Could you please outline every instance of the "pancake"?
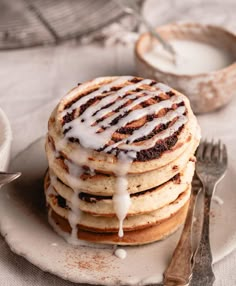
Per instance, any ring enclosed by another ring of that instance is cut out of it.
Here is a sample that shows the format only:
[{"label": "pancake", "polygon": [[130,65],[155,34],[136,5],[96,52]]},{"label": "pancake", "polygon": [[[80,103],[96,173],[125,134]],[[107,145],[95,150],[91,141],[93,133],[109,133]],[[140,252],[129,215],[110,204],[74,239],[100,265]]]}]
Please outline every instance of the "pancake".
[{"label": "pancake", "polygon": [[58,152],[76,164],[84,165],[84,158],[81,154],[86,154],[86,165],[91,168],[106,173],[117,172],[117,168],[119,155],[125,153],[133,159],[129,167],[128,173],[141,173],[157,169],[167,164],[185,151],[190,143],[192,137],[196,136],[198,127],[196,119],[191,110],[188,99],[183,95],[168,87],[151,80],[134,77],[103,77],[80,85],[68,93],[60,102],[52,114],[49,121],[48,132],[54,143]]},{"label": "pancake", "polygon": [[[83,240],[94,243],[108,244],[127,245],[141,245],[146,244],[165,239],[171,234],[175,232],[184,222],[187,213],[188,203],[186,203],[183,207],[178,210],[174,215],[166,219],[155,225],[150,226],[146,228],[130,231],[125,231],[123,237],[118,237],[117,233],[105,232],[93,232],[79,228],[76,234],[77,238],[77,244],[80,244],[80,240]],[[49,222],[55,231],[67,241],[70,241],[71,235],[71,227],[68,221],[64,218],[59,215],[55,212],[49,207],[48,214],[49,218]],[[73,244],[76,244],[76,241],[73,241]]]},{"label": "pancake", "polygon": [[185,216],[191,191],[191,182],[194,170],[195,161],[194,154],[200,140],[200,130],[187,98],[177,91],[165,85],[152,80],[129,76],[102,77],[84,83],[73,89],[62,98],[51,114],[48,124],[48,132],[45,145],[49,168],[45,178],[45,194],[48,208],[49,220],[55,230],[64,237],[69,235],[69,242],[75,244],[81,239],[101,243],[113,243],[134,245],[152,242],[163,238],[173,232],[183,223]]},{"label": "pancake", "polygon": [[[76,176],[72,176],[69,172],[68,167],[64,162],[64,158],[60,156],[56,156],[55,150],[53,149],[52,145],[48,139],[46,141],[46,151],[48,159],[49,167],[53,172],[65,185],[70,186],[73,190],[78,188],[82,191],[91,194],[102,195],[106,196],[114,194],[116,189],[116,183],[117,179],[114,175],[108,174],[99,173],[95,170],[91,173],[88,172],[88,168],[85,168],[81,174],[78,169],[77,173],[80,173],[80,177]],[[166,182],[169,180],[185,168],[189,160],[193,155],[199,143],[199,141],[195,139],[191,143],[182,155],[177,158],[161,168],[140,174],[129,174],[126,176],[127,180],[127,190],[130,194],[140,192],[153,188]],[[69,165],[73,164],[73,170],[77,166],[72,163]]]},{"label": "pancake", "polygon": [[[148,226],[154,225],[172,216],[188,202],[190,196],[191,188],[188,188],[187,190],[178,196],[178,198],[171,203],[163,207],[151,212],[144,214],[131,216],[126,218],[123,223],[123,230],[128,231],[140,229],[144,228]],[[118,233],[119,229],[119,220],[115,217],[95,216],[87,213],[81,212],[76,222],[78,229],[83,229],[95,232],[111,232]],[[52,200],[48,200],[49,205],[55,213],[69,221],[69,218],[70,213],[68,209],[60,207],[56,202],[55,204]]]},{"label": "pancake", "polygon": [[[185,169],[180,173],[179,173],[165,183],[157,187],[131,195],[131,205],[127,214],[127,216],[147,213],[160,208],[176,200],[180,194],[187,190],[191,184],[194,171],[195,164],[193,161],[189,161]],[[112,196],[109,197],[93,195],[81,192],[78,196],[77,201],[73,203],[82,211],[90,214],[104,216],[115,216],[113,205]],[[65,185],[54,175],[50,174],[45,177],[45,187],[47,200],[50,204],[50,200],[64,208],[69,208],[73,197],[73,190],[69,187]],[[47,186],[51,184],[54,190],[50,190],[50,194],[47,194],[48,190]]]}]

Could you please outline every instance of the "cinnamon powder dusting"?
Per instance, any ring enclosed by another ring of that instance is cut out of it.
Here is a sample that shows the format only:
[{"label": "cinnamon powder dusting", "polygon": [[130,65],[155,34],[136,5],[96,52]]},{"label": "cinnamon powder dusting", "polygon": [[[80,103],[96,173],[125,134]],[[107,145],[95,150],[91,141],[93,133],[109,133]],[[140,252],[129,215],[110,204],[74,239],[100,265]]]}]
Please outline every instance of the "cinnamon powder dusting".
[{"label": "cinnamon powder dusting", "polygon": [[75,249],[71,250],[68,249],[67,253],[66,254],[66,266],[72,270],[79,269],[84,271],[88,271],[100,273],[110,273],[112,267],[113,268],[115,267],[111,265],[111,259],[113,259],[112,254],[113,253],[108,252],[103,249],[99,250],[91,249],[91,253],[90,251],[85,251],[85,250],[81,252],[81,247],[80,250]]}]

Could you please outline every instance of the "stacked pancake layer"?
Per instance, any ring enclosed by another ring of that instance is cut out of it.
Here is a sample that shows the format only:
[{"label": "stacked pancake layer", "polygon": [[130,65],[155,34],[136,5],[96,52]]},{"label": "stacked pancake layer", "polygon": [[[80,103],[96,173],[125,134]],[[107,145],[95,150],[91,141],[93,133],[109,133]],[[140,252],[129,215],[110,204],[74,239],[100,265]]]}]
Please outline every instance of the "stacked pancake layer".
[{"label": "stacked pancake layer", "polygon": [[69,237],[69,242],[76,244],[81,240],[103,243],[135,245],[147,243],[162,239],[177,229],[184,221],[189,200],[195,159],[193,155],[199,143],[200,137],[199,129],[196,119],[191,110],[188,99],[183,95],[164,85],[148,79],[128,77],[103,77],[80,85],[71,91],[62,99],[53,112],[49,120],[46,146],[49,168],[45,177],[45,192],[48,205],[49,221],[57,232],[65,237]]}]

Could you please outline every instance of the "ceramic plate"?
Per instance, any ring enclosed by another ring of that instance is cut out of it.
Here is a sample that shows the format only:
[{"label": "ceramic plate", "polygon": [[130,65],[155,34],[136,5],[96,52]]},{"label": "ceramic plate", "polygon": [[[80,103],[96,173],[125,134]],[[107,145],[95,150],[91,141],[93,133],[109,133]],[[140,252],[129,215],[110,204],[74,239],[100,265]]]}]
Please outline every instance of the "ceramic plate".
[{"label": "ceramic plate", "polygon": [[[48,224],[43,193],[43,178],[47,165],[44,150],[44,139],[39,139],[14,159],[11,165],[11,171],[21,171],[23,176],[18,180],[0,190],[0,226],[1,232],[12,250],[43,270],[50,272],[63,278],[75,282],[108,285],[142,285],[161,282],[163,272],[170,258],[179,237],[180,231],[163,241],[139,247],[126,247],[127,253],[127,259],[121,260],[113,255],[113,249],[109,247],[101,248],[82,246],[75,248],[68,244],[54,232]],[[225,203],[221,205],[213,202],[211,221],[211,239],[214,261],[218,261],[234,249],[236,242],[236,230],[232,221],[236,221],[236,199],[235,190],[231,180],[236,175],[235,170],[230,166],[225,179],[218,188],[217,192]]]},{"label": "ceramic plate", "polygon": [[6,170],[7,169],[10,157],[10,153],[12,138],[12,133],[10,123],[6,115],[2,109],[0,107],[0,171]]}]

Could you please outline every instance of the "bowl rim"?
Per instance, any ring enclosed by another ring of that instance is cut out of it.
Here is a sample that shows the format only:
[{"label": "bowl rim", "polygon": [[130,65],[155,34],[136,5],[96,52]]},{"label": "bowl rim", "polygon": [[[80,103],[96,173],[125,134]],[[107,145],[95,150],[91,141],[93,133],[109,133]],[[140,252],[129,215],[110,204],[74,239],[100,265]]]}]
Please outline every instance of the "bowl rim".
[{"label": "bowl rim", "polygon": [[[211,75],[215,75],[224,72],[226,72],[232,69],[236,68],[236,60],[229,65],[223,68],[215,70],[208,72],[199,73],[195,74],[179,74],[171,72],[164,71],[155,66],[150,64],[143,56],[143,54],[140,50],[140,45],[145,38],[150,34],[149,32],[145,32],[140,35],[135,44],[134,52],[136,57],[140,60],[147,66],[153,70],[162,73],[163,75],[175,77],[181,79],[185,78],[190,79],[198,78]],[[169,27],[175,26],[176,27],[180,26],[182,27],[186,26],[187,27],[197,27],[211,29],[217,29],[231,37],[234,38],[236,45],[236,33],[234,33],[223,27],[217,25],[207,24],[203,24],[196,22],[174,22],[163,25],[162,25],[155,28],[158,32],[159,29],[165,29]]]},{"label": "bowl rim", "polygon": [[0,145],[0,157],[2,153],[11,143],[12,139],[12,131],[11,126],[9,120],[6,115],[4,111],[3,111],[0,106],[0,120],[3,124],[4,128],[3,129],[4,136],[2,143]]}]

